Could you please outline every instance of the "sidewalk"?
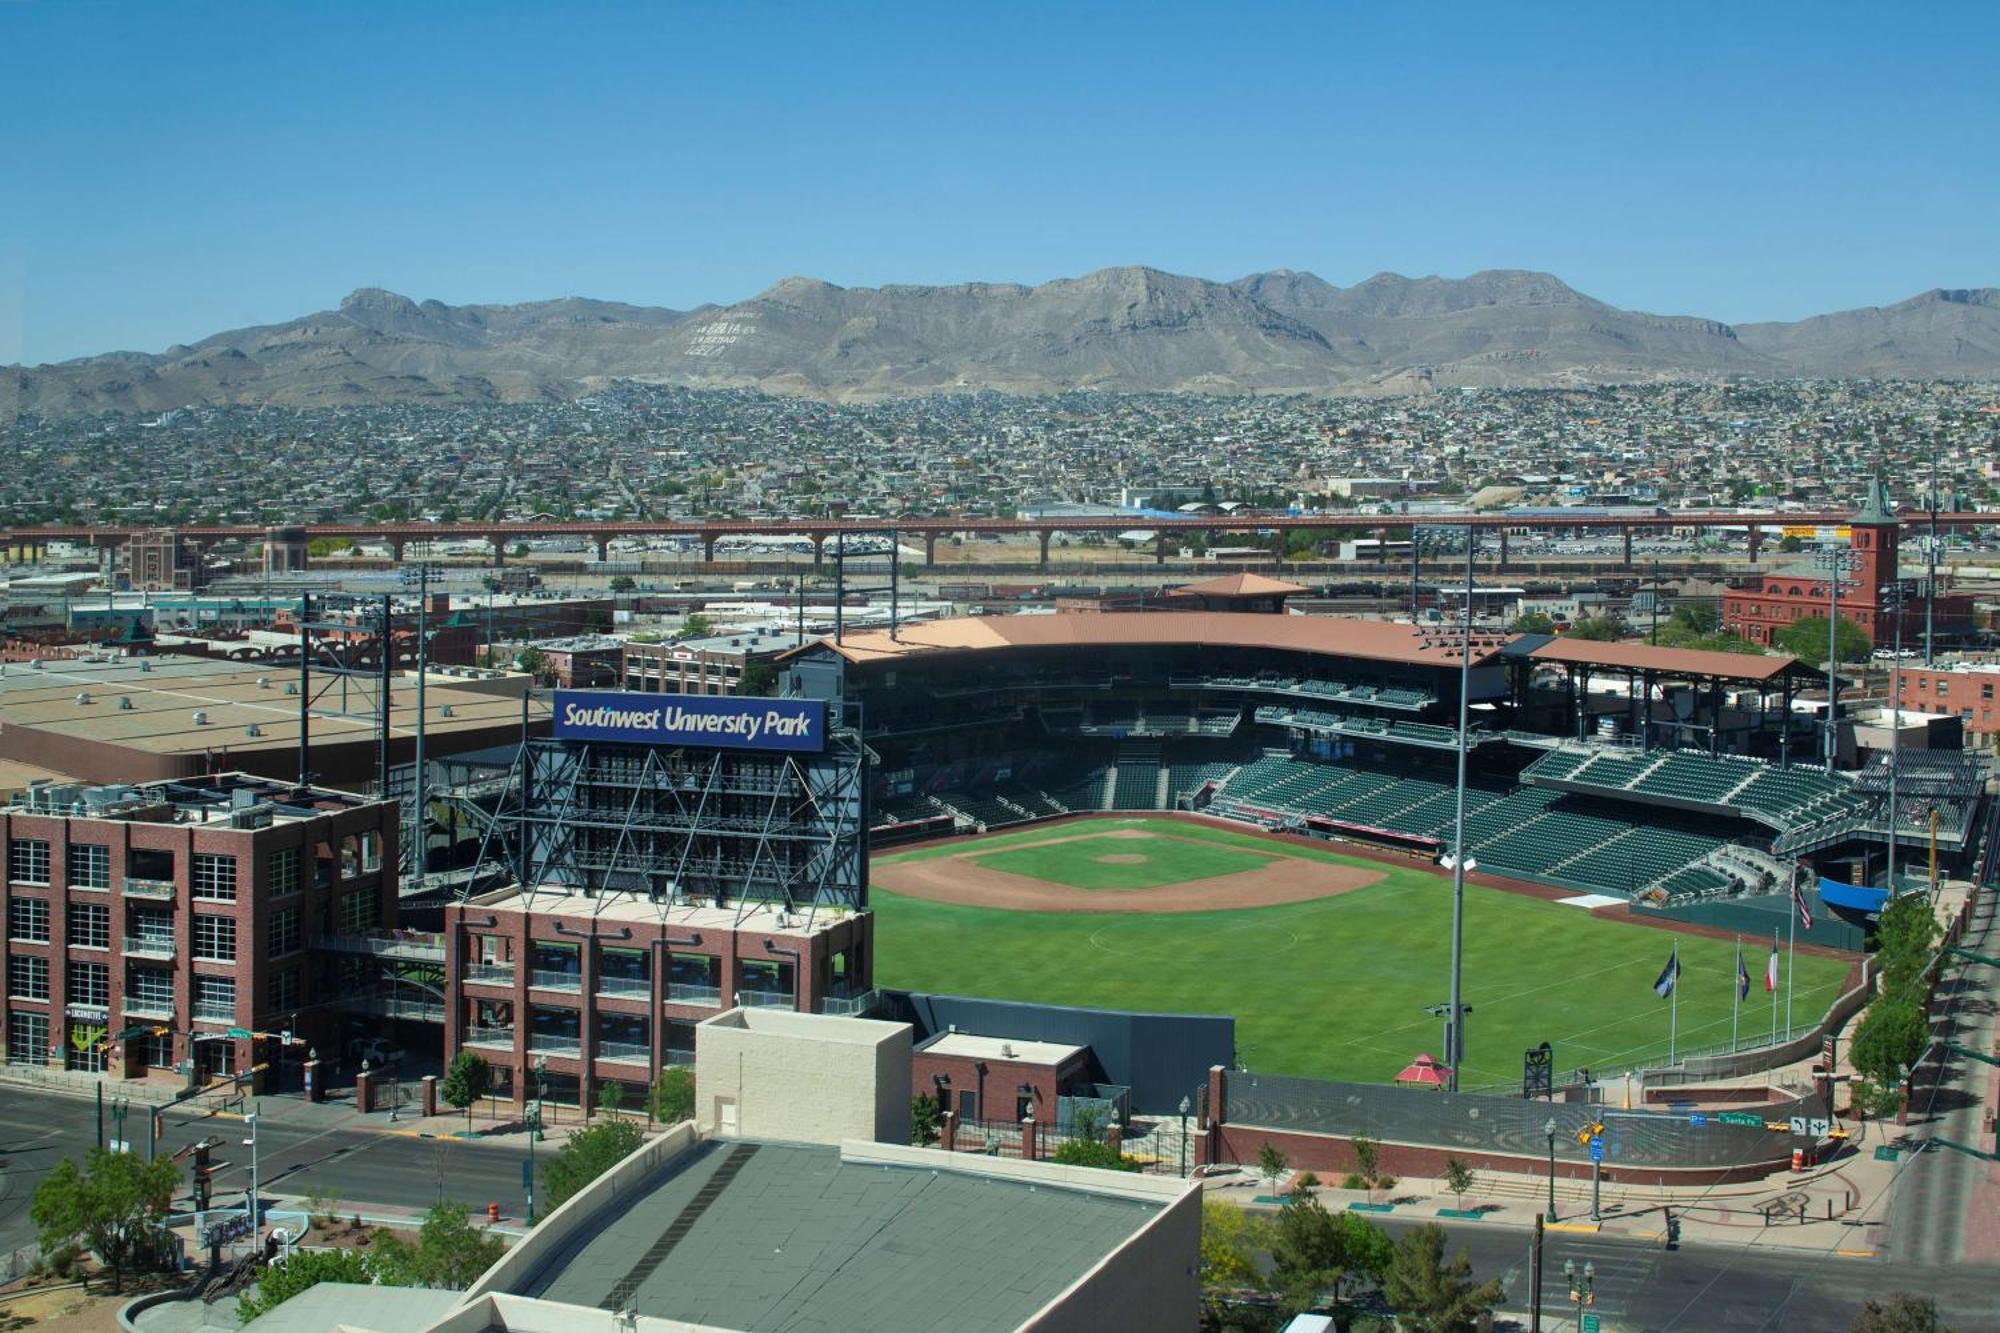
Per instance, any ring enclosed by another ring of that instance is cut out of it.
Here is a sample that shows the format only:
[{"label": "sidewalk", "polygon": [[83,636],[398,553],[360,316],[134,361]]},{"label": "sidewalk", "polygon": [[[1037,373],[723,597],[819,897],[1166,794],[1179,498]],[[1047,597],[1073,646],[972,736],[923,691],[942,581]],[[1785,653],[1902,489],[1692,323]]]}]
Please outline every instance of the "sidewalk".
[{"label": "sidewalk", "polygon": [[[1557,1221],[1548,1230],[1620,1236],[1653,1244],[1665,1244],[1666,1209],[1681,1223],[1680,1243],[1694,1245],[1746,1245],[1865,1258],[1876,1255],[1887,1206],[1886,1185],[1897,1164],[1874,1159],[1874,1148],[1881,1143],[1880,1127],[1871,1124],[1864,1142],[1836,1162],[1808,1172],[1752,1183],[1709,1188],[1632,1186],[1603,1182],[1599,1221],[1590,1217],[1590,1182],[1558,1177],[1556,1188]],[[1392,1189],[1374,1192],[1374,1208],[1351,1208],[1371,1201],[1367,1193],[1322,1185],[1317,1194],[1330,1211],[1357,1210],[1369,1216],[1438,1223],[1447,1228],[1470,1226],[1531,1230],[1548,1208],[1548,1178],[1481,1172],[1462,1203],[1438,1180],[1400,1177]],[[1268,1209],[1262,1180],[1247,1172],[1205,1181],[1205,1196],[1245,1207]],[[1295,1172],[1279,1185],[1281,1196],[1289,1191]]]}]

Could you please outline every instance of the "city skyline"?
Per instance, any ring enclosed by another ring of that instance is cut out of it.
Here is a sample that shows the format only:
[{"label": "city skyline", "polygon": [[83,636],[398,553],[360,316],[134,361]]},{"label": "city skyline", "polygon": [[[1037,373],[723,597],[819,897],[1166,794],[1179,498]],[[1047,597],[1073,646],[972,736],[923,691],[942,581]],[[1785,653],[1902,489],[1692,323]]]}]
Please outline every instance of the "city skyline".
[{"label": "city skyline", "polygon": [[1893,303],[1930,288],[1999,284],[1989,233],[2000,191],[1983,172],[2000,93],[1940,66],[1939,52],[1977,47],[1997,20],[1970,7],[1933,11],[1880,32],[1858,10],[1782,8],[1705,24],[1667,16],[1517,14],[1461,6],[1393,16],[1266,5],[1229,18],[1194,9],[1018,12],[1007,21],[906,9],[708,13],[627,8],[450,10],[118,10],[22,3],[0,11],[16,160],[0,247],[0,363],[39,363],[118,350],[156,351],[219,329],[287,319],[367,284],[454,303],[527,301],[575,294],[683,309],[741,299],[792,273],[840,284],[1037,282],[1127,263],[1227,280],[1272,267],[1303,269],[1346,287],[1381,271],[1459,276],[1487,268],[1538,268],[1621,308],[1750,323]]}]

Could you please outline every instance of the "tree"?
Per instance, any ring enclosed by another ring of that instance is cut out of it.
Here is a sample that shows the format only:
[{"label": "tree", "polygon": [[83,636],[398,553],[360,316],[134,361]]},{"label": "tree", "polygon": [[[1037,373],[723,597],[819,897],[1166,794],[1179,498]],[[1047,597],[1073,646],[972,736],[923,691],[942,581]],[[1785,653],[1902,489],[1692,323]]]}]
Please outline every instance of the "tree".
[{"label": "tree", "polygon": [[1925,894],[1913,893],[1894,898],[1884,907],[1877,928],[1877,963],[1883,979],[1883,994],[1895,994],[1915,987],[1921,979],[1941,932],[1935,914]]},{"label": "tree", "polygon": [[1464,1196],[1474,1188],[1478,1177],[1467,1164],[1454,1156],[1449,1156],[1444,1167],[1443,1183],[1456,1195],[1458,1207],[1462,1210],[1464,1206]]},{"label": "tree", "polygon": [[1928,1040],[1930,1026],[1918,997],[1910,994],[1886,994],[1877,997],[1867,1009],[1851,1043],[1850,1060],[1857,1072],[1883,1089],[1899,1086],[1906,1071],[1916,1063]]},{"label": "tree", "polygon": [[1266,1182],[1268,1194],[1275,1195],[1278,1182],[1288,1168],[1288,1160],[1285,1154],[1268,1140],[1259,1147],[1257,1158],[1257,1173]]},{"label": "tree", "polygon": [[1105,1119],[1105,1113],[1102,1107],[1090,1105],[1077,1105],[1072,1118],[1073,1132],[1078,1139],[1085,1142],[1094,1143],[1099,1141]]},{"label": "tree", "polygon": [[1529,612],[1516,617],[1509,627],[1512,632],[1527,634],[1552,634],[1556,631],[1553,618],[1542,612]]},{"label": "tree", "polygon": [[1383,1278],[1384,1295],[1399,1317],[1399,1325],[1421,1333],[1459,1333],[1501,1300],[1504,1290],[1498,1279],[1479,1284],[1472,1283],[1470,1260],[1462,1249],[1448,1264],[1444,1261],[1445,1231],[1434,1224],[1424,1224],[1405,1234],[1395,1245]]},{"label": "tree", "polygon": [[545,679],[549,668],[546,655],[536,648],[524,648],[516,653],[514,663],[516,669],[531,676],[537,683]]},{"label": "tree", "polygon": [[1713,601],[1684,601],[1675,608],[1667,623],[1681,628],[1697,636],[1707,636],[1717,633],[1721,624],[1720,607]]},{"label": "tree", "polygon": [[607,1082],[599,1089],[598,1110],[615,1116],[621,1109],[624,1098],[624,1086],[616,1082]]},{"label": "tree", "polygon": [[604,1117],[569,1135],[546,1171],[547,1211],[551,1212],[641,1145],[644,1136],[638,1126],[621,1119]]},{"label": "tree", "polygon": [[1885,1305],[1872,1300],[1866,1302],[1850,1327],[1850,1333],[1951,1333],[1941,1323],[1935,1302],[1928,1298],[1899,1293]]},{"label": "tree", "polygon": [[262,1272],[254,1289],[239,1294],[235,1313],[240,1323],[247,1324],[322,1281],[366,1285],[376,1282],[375,1257],[368,1251],[352,1249],[306,1250],[300,1248]]},{"label": "tree", "polygon": [[113,1292],[121,1291],[124,1271],[147,1263],[165,1248],[167,1215],[178,1181],[178,1167],[167,1157],[150,1162],[133,1154],[91,1149],[82,1168],[70,1157],[58,1162],[37,1188],[31,1200],[30,1215],[39,1232],[39,1244],[49,1254],[80,1243],[94,1251],[111,1273]]},{"label": "tree", "polygon": [[1384,1231],[1351,1212],[1330,1213],[1316,1196],[1316,1178],[1308,1172],[1300,1177],[1286,1203],[1278,1211],[1271,1247],[1273,1262],[1272,1279],[1287,1314],[1300,1314],[1349,1299],[1359,1290],[1380,1280],[1391,1259],[1394,1247]]},{"label": "tree", "polygon": [[486,1094],[491,1084],[491,1069],[486,1059],[475,1051],[461,1050],[451,1063],[439,1087],[439,1091],[447,1104],[466,1113],[468,1134],[471,1128],[470,1107]]},{"label": "tree", "polygon": [[637,587],[636,582],[631,576],[622,574],[613,577],[609,582],[609,590],[613,593],[628,593],[634,591]]},{"label": "tree", "polygon": [[650,1092],[650,1110],[655,1119],[664,1125],[677,1124],[694,1118],[696,1099],[694,1071],[686,1066],[669,1066],[662,1070]]},{"label": "tree", "polygon": [[1201,1276],[1204,1288],[1233,1290],[1260,1289],[1265,1283],[1257,1255],[1270,1250],[1276,1239],[1270,1219],[1224,1202],[1205,1199],[1202,1204],[1202,1226],[1199,1251]]},{"label": "tree", "polygon": [[[1772,647],[1810,663],[1825,663],[1828,640],[1828,620],[1823,614],[1802,618],[1774,631],[1771,637]],[[1857,662],[1867,660],[1873,647],[1868,636],[1859,625],[1843,615],[1840,619],[1836,640],[1838,657],[1841,662]]]},{"label": "tree", "polygon": [[1804,549],[1804,540],[1796,534],[1789,534],[1782,537],[1778,544],[1778,550],[1783,553],[1790,554],[1796,553]]},{"label": "tree", "polygon": [[737,691],[739,695],[751,697],[766,697],[775,693],[778,680],[777,668],[769,661],[750,661],[744,667]]},{"label": "tree", "polygon": [[1074,1139],[1060,1144],[1050,1156],[1050,1160],[1059,1164],[1084,1166],[1131,1172],[1143,1171],[1143,1164],[1105,1143],[1094,1140]]},{"label": "tree", "polygon": [[713,622],[706,616],[698,612],[689,614],[675,637],[681,640],[693,639],[711,636],[715,631]]},{"label": "tree", "polygon": [[1625,632],[1621,623],[1608,616],[1584,617],[1575,622],[1563,637],[1586,641],[1606,642],[1621,639]]},{"label": "tree", "polygon": [[916,1146],[927,1146],[938,1141],[940,1136],[939,1123],[943,1114],[937,1097],[928,1093],[913,1096],[911,1110],[911,1143]]},{"label": "tree", "polygon": [[507,1247],[501,1238],[471,1224],[467,1207],[459,1203],[441,1203],[428,1210],[413,1244],[383,1230],[374,1233],[375,1279],[384,1285],[464,1290],[503,1256]]}]

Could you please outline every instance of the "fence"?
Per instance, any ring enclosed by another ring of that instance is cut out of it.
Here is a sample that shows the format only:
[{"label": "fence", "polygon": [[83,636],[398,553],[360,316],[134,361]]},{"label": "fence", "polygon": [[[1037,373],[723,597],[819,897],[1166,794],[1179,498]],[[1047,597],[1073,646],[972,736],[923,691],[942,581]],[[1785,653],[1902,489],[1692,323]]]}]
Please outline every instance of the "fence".
[{"label": "fence", "polygon": [[1576,1136],[1587,1125],[1600,1120],[1606,1125],[1605,1162],[1630,1167],[1724,1167],[1773,1155],[1772,1135],[1762,1127],[1762,1120],[1824,1115],[1817,1101],[1795,1100],[1743,1111],[1765,1111],[1755,1127],[1680,1114],[1398,1088],[1366,1084],[1324,1082],[1284,1076],[1234,1073],[1227,1075],[1220,1117],[1229,1125],[1348,1138],[1358,1135],[1389,1142],[1539,1159],[1549,1153],[1548,1125],[1553,1122],[1557,1160],[1586,1161],[1588,1155]]},{"label": "fence", "polygon": [[1639,1076],[1649,1086],[1685,1085],[1779,1068],[1809,1057],[1820,1051],[1825,1035],[1837,1030],[1865,1005],[1873,990],[1873,963],[1865,961],[1858,965],[1858,974],[1851,974],[1849,988],[1840,995],[1816,1025],[1783,1042],[1731,1050],[1726,1044],[1680,1058],[1673,1067],[1644,1069]]}]

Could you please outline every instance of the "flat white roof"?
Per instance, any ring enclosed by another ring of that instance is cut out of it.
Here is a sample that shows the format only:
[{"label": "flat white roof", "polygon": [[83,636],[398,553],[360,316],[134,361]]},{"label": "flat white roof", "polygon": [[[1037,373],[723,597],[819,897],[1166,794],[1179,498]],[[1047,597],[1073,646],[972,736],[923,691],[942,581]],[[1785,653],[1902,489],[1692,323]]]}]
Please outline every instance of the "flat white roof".
[{"label": "flat white roof", "polygon": [[924,1046],[925,1054],[994,1061],[1004,1060],[1027,1064],[1056,1066],[1084,1051],[1084,1047],[1052,1042],[1026,1041],[949,1032]]},{"label": "flat white roof", "polygon": [[778,905],[765,902],[751,902],[723,907],[676,904],[631,893],[611,891],[590,896],[563,886],[546,886],[530,891],[511,886],[471,899],[471,905],[495,912],[592,917],[601,921],[647,923],[720,931],[736,930],[804,938],[827,930],[852,913],[852,909],[824,907],[814,913],[799,908],[783,913]]}]

